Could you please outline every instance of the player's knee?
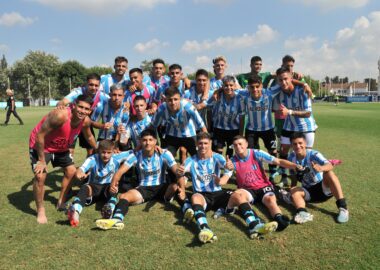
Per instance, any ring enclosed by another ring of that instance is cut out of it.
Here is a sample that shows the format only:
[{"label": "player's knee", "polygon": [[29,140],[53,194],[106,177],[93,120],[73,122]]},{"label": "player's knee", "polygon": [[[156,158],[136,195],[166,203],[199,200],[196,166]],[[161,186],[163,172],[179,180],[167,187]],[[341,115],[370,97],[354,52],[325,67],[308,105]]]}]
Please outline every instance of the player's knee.
[{"label": "player's knee", "polygon": [[263,198],[263,203],[267,206],[271,206],[276,204],[276,202],[277,204],[275,195],[268,195]]},{"label": "player's knee", "polygon": [[42,173],[38,173],[40,174],[36,174],[34,178],[34,182],[39,185],[44,185],[44,183],[46,178],[46,174]]}]

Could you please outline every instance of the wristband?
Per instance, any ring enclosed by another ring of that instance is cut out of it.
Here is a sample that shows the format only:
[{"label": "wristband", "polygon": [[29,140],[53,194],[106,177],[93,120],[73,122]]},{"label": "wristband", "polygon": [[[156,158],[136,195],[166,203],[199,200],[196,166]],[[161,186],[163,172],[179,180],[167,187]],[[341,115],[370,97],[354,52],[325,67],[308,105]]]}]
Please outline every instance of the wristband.
[{"label": "wristband", "polygon": [[305,82],[303,86],[305,87],[308,86],[307,82],[306,84]]},{"label": "wristband", "polygon": [[291,115],[289,116],[293,115],[294,111],[292,110],[288,110],[288,115]]}]

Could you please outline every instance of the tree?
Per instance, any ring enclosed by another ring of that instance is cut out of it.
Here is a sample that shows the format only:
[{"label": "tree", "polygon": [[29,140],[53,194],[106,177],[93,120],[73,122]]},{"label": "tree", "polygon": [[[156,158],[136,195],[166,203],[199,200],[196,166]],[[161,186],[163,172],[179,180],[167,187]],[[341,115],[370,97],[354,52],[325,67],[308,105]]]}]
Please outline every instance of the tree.
[{"label": "tree", "polygon": [[[187,73],[187,77],[191,80],[195,80],[195,76],[196,72],[188,74]],[[215,77],[215,74],[212,72],[208,71],[208,75],[210,80],[211,78]]]},{"label": "tree", "polygon": [[12,87],[16,93],[21,93],[24,98],[28,98],[28,77],[30,83],[31,97],[42,99],[43,105],[46,105],[46,100],[49,96],[49,79],[50,81],[51,97],[58,97],[57,84],[57,74],[60,67],[60,64],[57,56],[40,51],[29,51],[27,55],[21,60],[16,62],[12,68],[11,77]]},{"label": "tree", "polygon": [[110,67],[103,67],[99,66],[95,66],[93,67],[87,68],[86,75],[86,76],[91,73],[95,73],[101,76],[101,75],[105,74],[109,74],[113,72],[113,69]]},{"label": "tree", "polygon": [[[153,64],[154,59],[150,60],[143,60],[140,65],[140,67],[144,73],[151,74],[152,70]],[[166,62],[165,64],[166,74],[168,71],[168,66],[169,66]]]},{"label": "tree", "polygon": [[320,82],[317,80],[312,79],[310,75],[308,75],[303,77],[305,81],[310,87],[314,95],[320,94],[319,93]]},{"label": "tree", "polygon": [[4,54],[3,53],[2,58],[0,62],[0,66],[1,70],[6,70],[8,66],[7,61]]},{"label": "tree", "polygon": [[326,84],[330,84],[330,77],[326,76],[325,79]]},{"label": "tree", "polygon": [[65,96],[69,93],[71,89],[82,85],[85,83],[87,71],[86,67],[81,64],[77,61],[75,60],[69,60],[62,64],[58,72],[59,78],[58,88],[61,96]]}]

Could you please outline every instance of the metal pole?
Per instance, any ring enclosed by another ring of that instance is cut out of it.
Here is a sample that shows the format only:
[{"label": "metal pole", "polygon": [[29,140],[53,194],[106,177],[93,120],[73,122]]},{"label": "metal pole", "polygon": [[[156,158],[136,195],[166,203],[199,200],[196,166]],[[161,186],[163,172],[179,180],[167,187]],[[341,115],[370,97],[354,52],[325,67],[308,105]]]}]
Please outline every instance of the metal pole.
[{"label": "metal pole", "polygon": [[27,77],[28,81],[28,89],[29,103],[29,107],[31,107],[31,97],[30,84],[30,80],[29,76]]},{"label": "metal pole", "polygon": [[69,77],[69,87],[70,87],[69,91],[71,92],[72,86],[71,77]]}]

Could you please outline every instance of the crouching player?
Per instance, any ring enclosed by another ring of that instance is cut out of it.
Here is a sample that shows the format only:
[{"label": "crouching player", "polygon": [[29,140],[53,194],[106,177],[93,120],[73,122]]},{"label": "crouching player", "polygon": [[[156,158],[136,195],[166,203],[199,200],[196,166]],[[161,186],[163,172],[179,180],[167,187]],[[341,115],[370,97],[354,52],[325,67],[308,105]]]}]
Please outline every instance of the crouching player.
[{"label": "crouching player", "polygon": [[103,218],[111,218],[117,199],[116,197],[117,193],[110,191],[110,185],[112,178],[119,168],[122,162],[127,159],[127,157],[133,153],[132,151],[122,152],[118,154],[113,154],[115,146],[113,141],[109,140],[104,140],[99,142],[98,153],[93,155],[86,159],[82,166],[77,169],[76,176],[79,180],[84,180],[89,176],[87,183],[81,186],[77,196],[75,196],[72,204],[68,210],[68,219],[72,227],[75,227],[79,225],[79,216],[83,209],[84,205],[88,205],[97,199],[105,199],[108,201],[102,209],[102,214]]},{"label": "crouching player", "polygon": [[169,151],[165,150],[160,154],[156,150],[157,139],[155,131],[146,128],[141,134],[140,144],[142,149],[135,153],[128,156],[127,160],[122,164],[114,176],[111,183],[110,191],[117,194],[119,181],[122,175],[128,171],[132,167],[136,165],[139,182],[139,186],[120,195],[118,204],[116,206],[112,219],[100,219],[96,221],[96,226],[101,229],[105,230],[112,229],[116,229],[120,230],[124,228],[123,220],[127,213],[130,205],[135,205],[156,199],[162,198],[167,201],[177,192],[178,188],[177,183],[168,184],[165,180],[165,171],[168,166],[173,173],[176,173],[177,165],[173,156]]},{"label": "crouching player", "polygon": [[[296,169],[297,165],[286,160],[279,159],[263,151],[254,149],[249,149],[247,140],[242,136],[236,136],[233,140],[233,145],[236,154],[230,161],[227,156],[227,168],[231,170],[236,170],[236,180],[238,189],[232,194],[228,204],[226,212],[233,212],[234,207],[238,207],[247,222],[257,223],[258,221],[246,218],[246,214],[252,211],[250,203],[261,201],[266,206],[275,222],[271,222],[264,226],[257,226],[256,234],[251,237],[259,236],[260,232],[265,233],[275,230],[282,231],[289,225],[289,218],[283,215],[277,203],[275,192],[272,184],[266,176],[263,166],[263,162],[270,164],[282,166],[286,168]],[[248,225],[251,227],[250,223]]]},{"label": "crouching player", "polygon": [[[301,133],[295,133],[290,136],[293,151],[287,159],[302,166],[304,169],[303,173],[298,172],[297,174],[293,171],[291,176],[292,180],[291,197],[293,203],[297,211],[297,213],[294,218],[295,222],[300,224],[313,220],[313,215],[308,212],[305,207],[306,202],[322,202],[327,200],[334,196],[336,200],[336,204],[339,210],[337,218],[337,223],[344,223],[349,221],[349,214],[346,203],[339,180],[333,171],[333,166],[322,154],[315,150],[307,149],[305,135]],[[296,187],[297,180],[302,183],[302,187]]]},{"label": "crouching player", "polygon": [[[211,148],[212,144],[210,134],[201,132],[197,136],[197,146],[198,150],[197,154],[187,159],[184,165],[180,167],[180,173],[190,172],[192,178],[193,190],[194,193],[191,198],[191,207],[185,209],[186,205],[184,203],[184,215],[187,221],[191,221],[194,216],[200,231],[198,237],[202,243],[212,242],[218,239],[211,230],[207,222],[205,211],[212,209],[216,210],[220,208],[226,208],[228,202],[230,198],[231,192],[222,189],[221,186],[227,183],[233,172],[225,169],[223,177],[220,171],[226,167],[226,159],[220,154],[212,152]],[[255,226],[262,222],[253,211],[249,211],[243,215],[249,226],[249,235],[254,234],[261,226]],[[257,222],[249,222],[247,222],[253,220]]]}]

